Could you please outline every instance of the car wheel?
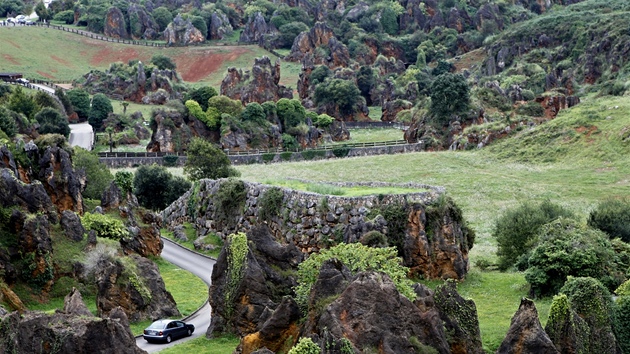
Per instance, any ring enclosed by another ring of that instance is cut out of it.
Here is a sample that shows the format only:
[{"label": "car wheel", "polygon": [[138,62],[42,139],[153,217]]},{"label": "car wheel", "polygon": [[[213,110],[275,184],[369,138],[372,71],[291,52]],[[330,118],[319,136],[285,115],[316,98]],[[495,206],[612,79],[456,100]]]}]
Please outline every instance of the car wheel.
[{"label": "car wheel", "polygon": [[189,338],[192,334],[192,332],[189,328],[187,331],[187,335]]},{"label": "car wheel", "polygon": [[172,339],[171,335],[168,335],[166,338],[166,342],[169,343],[171,343]]}]

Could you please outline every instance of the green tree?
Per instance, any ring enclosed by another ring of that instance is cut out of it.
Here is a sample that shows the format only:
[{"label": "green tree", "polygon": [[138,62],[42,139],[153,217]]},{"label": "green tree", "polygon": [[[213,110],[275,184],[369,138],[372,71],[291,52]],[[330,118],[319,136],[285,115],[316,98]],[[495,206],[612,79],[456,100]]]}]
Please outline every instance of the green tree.
[{"label": "green tree", "polygon": [[176,69],[176,65],[172,60],[172,59],[164,55],[160,54],[155,54],[151,59],[151,63],[161,70],[174,70]]},{"label": "green tree", "polygon": [[3,0],[1,1],[0,2],[0,17],[8,17],[12,15],[14,16],[22,12],[24,7],[24,3],[22,1],[18,0]]},{"label": "green tree", "polygon": [[215,179],[240,176],[239,172],[231,166],[231,162],[224,152],[209,142],[199,138],[194,138],[189,145],[187,151],[187,159],[184,168],[184,172],[190,180],[194,181],[206,178]]},{"label": "green tree", "polygon": [[290,128],[295,127],[302,123],[304,123],[306,115],[306,111],[299,100],[293,99],[281,98],[276,104],[278,117],[283,124],[283,130],[287,132]]},{"label": "green tree", "polygon": [[376,77],[373,70],[370,66],[361,66],[357,74],[357,85],[359,90],[361,94],[366,100],[368,106],[372,106],[372,102],[370,92],[376,84]]},{"label": "green tree", "polygon": [[[580,224],[572,219],[560,218],[543,226],[538,233],[539,244],[533,249],[528,260],[528,268],[525,273],[525,279],[530,283],[532,292],[537,296],[548,296],[556,294],[567,280],[568,276],[591,277],[607,283],[611,282],[610,275],[620,272],[612,261],[617,257],[606,235],[602,232]],[[612,284],[615,289],[620,283]]]},{"label": "green tree", "polygon": [[384,32],[390,35],[396,35],[399,29],[398,22],[398,17],[394,10],[390,7],[386,7],[382,10],[380,21]]},{"label": "green tree", "polygon": [[208,27],[206,21],[202,18],[204,17],[196,16],[190,16],[190,19],[193,26],[199,30],[202,34],[204,38],[208,38]]},{"label": "green tree", "polygon": [[173,16],[171,12],[165,7],[163,6],[159,6],[161,7],[156,8],[152,13],[154,20],[155,20],[159,27],[160,32],[164,31],[168,25],[173,20]]},{"label": "green tree", "polygon": [[43,2],[38,2],[36,6],[35,7],[35,12],[39,18],[39,20],[43,20],[47,21],[51,19],[51,14],[46,7]]},{"label": "green tree", "polygon": [[90,110],[90,97],[87,91],[78,88],[67,91],[66,95],[70,102],[72,106],[73,111],[76,112],[80,121],[87,121]]},{"label": "green tree", "polygon": [[96,131],[100,131],[103,125],[103,123],[107,118],[109,114],[113,112],[113,108],[110,99],[102,93],[97,93],[99,94],[94,95],[88,117],[88,122],[93,126]]},{"label": "green tree", "polygon": [[133,191],[133,182],[134,176],[132,172],[126,171],[117,171],[114,177],[114,181],[123,194],[124,196]]},{"label": "green tree", "polygon": [[86,175],[86,187],[82,194],[84,197],[97,200],[101,199],[103,192],[107,189],[114,178],[107,166],[99,161],[98,156],[94,153],[79,147],[74,148],[73,164],[75,168],[84,170]]},{"label": "green tree", "polygon": [[360,91],[354,82],[336,78],[326,80],[326,81],[316,87],[314,96],[317,105],[319,106],[330,103],[336,105],[342,114],[353,114],[356,110],[356,103],[360,96]]},{"label": "green tree", "polygon": [[36,120],[40,125],[37,131],[41,134],[58,134],[62,135],[68,139],[70,132],[70,128],[67,119],[57,110],[49,107],[45,107],[36,114],[35,117]]},{"label": "green tree", "polygon": [[187,92],[184,98],[184,102],[188,100],[194,100],[199,104],[203,111],[206,111],[208,108],[208,101],[209,99],[218,95],[217,91],[213,87],[207,86],[202,86],[200,87],[194,88]]},{"label": "green tree", "polygon": [[60,111],[62,111],[60,106],[56,100],[50,95],[49,94],[42,91],[37,91],[34,96],[33,98],[39,109],[46,107],[48,107],[56,109]]},{"label": "green tree", "polygon": [[436,122],[446,124],[450,121],[452,115],[458,115],[466,112],[469,106],[469,88],[464,77],[458,74],[445,73],[438,76],[433,82],[430,89],[431,104],[430,111]]},{"label": "green tree", "polygon": [[230,116],[238,118],[240,114],[243,109],[243,105],[241,101],[237,100],[233,100],[226,96],[221,95],[212,97],[208,101],[208,109],[206,113],[208,121],[214,124],[208,126],[221,127],[222,125],[222,117],[225,113]]},{"label": "green tree", "polygon": [[139,204],[151,210],[162,210],[174,201],[191,187],[191,183],[178,176],[174,176],[164,167],[153,164],[152,166],[143,165],[136,170],[133,183],[134,187],[134,194],[137,196]]},{"label": "green tree", "polygon": [[538,241],[536,235],[542,226],[560,217],[565,217],[569,218],[573,217],[573,213],[559,205],[555,204],[547,199],[539,204],[534,204],[530,202],[523,203],[517,208],[506,210],[496,221],[492,230],[492,235],[497,241],[498,248],[497,252],[499,269],[505,270],[516,264],[517,265],[525,266],[529,251],[535,246]]},{"label": "green tree", "polygon": [[279,29],[279,46],[282,48],[291,48],[295,39],[300,33],[309,31],[309,27],[305,24],[301,22],[291,22],[281,26]]},{"label": "green tree", "polygon": [[60,88],[55,89],[55,94],[63,106],[67,115],[69,116],[73,114],[74,112],[72,105],[67,95],[66,95],[64,90]]},{"label": "green tree", "polygon": [[9,110],[4,107],[0,106],[0,130],[6,134],[10,138],[14,138],[18,131],[17,123]]},{"label": "green tree", "polygon": [[72,10],[66,10],[57,13],[53,16],[53,20],[63,22],[66,24],[73,24],[74,22],[74,11]]},{"label": "green tree", "polygon": [[267,116],[263,107],[259,103],[255,102],[250,102],[241,113],[241,117],[243,121],[248,122],[252,122],[258,125],[263,126],[267,122],[266,118]]},{"label": "green tree", "polygon": [[603,231],[612,239],[617,237],[621,238],[624,242],[630,242],[630,198],[625,197],[620,199],[614,198],[605,200],[598,204],[596,208],[589,214],[588,224],[593,227]]},{"label": "green tree", "polygon": [[8,108],[13,111],[24,114],[27,118],[32,119],[34,115],[37,110],[37,106],[33,98],[24,91],[21,86],[16,86],[9,98]]}]

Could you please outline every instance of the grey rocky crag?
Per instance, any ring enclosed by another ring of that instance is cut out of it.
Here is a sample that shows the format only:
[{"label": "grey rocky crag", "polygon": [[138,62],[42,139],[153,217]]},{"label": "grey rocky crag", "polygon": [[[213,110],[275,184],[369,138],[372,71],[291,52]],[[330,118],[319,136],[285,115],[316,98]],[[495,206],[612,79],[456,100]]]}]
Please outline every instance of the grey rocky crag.
[{"label": "grey rocky crag", "polygon": [[272,36],[277,35],[278,31],[273,24],[269,23],[269,24],[265,21],[264,17],[260,12],[256,12],[255,14],[249,17],[247,22],[239,38],[239,42],[252,43],[261,43],[265,36]]},{"label": "grey rocky crag", "polygon": [[282,98],[293,98],[292,90],[284,86],[279,84],[281,74],[279,59],[273,65],[268,56],[255,59],[251,71],[244,72],[233,67],[228,68],[228,73],[222,81],[220,89],[220,94],[241,101],[245,104],[253,102],[262,103],[269,101],[276,101]]},{"label": "grey rocky crag", "polygon": [[199,137],[213,141],[219,141],[219,137],[218,132],[210,130],[206,124],[195,118],[190,116],[185,116],[176,111],[160,110],[156,110],[153,114],[151,127],[152,131],[151,139],[146,148],[147,152],[179,152],[184,151],[186,146],[189,144],[193,137]]},{"label": "grey rocky crag", "polygon": [[88,354],[98,353],[109,354],[141,354],[147,352],[137,347],[135,340],[128,327],[116,319],[104,318],[89,316],[77,316],[73,314],[56,313],[49,315],[37,312],[25,312],[21,314],[13,312],[2,317],[0,336],[0,352],[24,354],[33,353],[65,353]]},{"label": "grey rocky crag", "polygon": [[168,26],[163,33],[163,36],[168,45],[187,45],[205,42],[203,34],[196,28],[192,24],[191,19],[184,20],[179,13]]},{"label": "grey rocky crag", "polygon": [[208,32],[209,39],[214,40],[219,40],[223,39],[225,35],[232,34],[233,30],[228,18],[222,11],[216,11],[211,15],[210,24],[208,27]]},{"label": "grey rocky crag", "polygon": [[[350,61],[349,51],[345,45],[336,39],[331,28],[327,26],[324,22],[317,22],[309,31],[300,33],[295,39],[289,55],[285,59],[289,61],[301,62],[306,57],[311,57],[314,64],[321,64],[326,65],[331,68],[343,67],[347,67]],[[327,48],[330,54],[326,56],[319,55],[316,49],[322,47]]]},{"label": "grey rocky crag", "polygon": [[559,353],[554,344],[544,330],[540,322],[534,302],[528,299],[523,298],[518,310],[512,318],[510,327],[505,338],[497,351],[497,354],[555,354]]}]

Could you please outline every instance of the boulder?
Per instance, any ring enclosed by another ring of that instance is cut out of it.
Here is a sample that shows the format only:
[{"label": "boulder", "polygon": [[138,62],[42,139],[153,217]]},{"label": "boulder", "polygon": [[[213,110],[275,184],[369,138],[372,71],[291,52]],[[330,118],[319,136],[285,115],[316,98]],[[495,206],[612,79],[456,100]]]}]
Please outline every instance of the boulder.
[{"label": "boulder", "polygon": [[124,16],[122,12],[118,7],[111,6],[108,11],[105,18],[105,22],[103,32],[105,36],[121,39],[126,39],[130,38],[128,33],[126,24]]},{"label": "boulder", "polygon": [[293,98],[292,90],[284,86],[279,84],[280,76],[280,61],[278,60],[272,65],[271,60],[266,56],[255,59],[251,72],[244,73],[236,68],[229,68],[226,76],[221,83],[220,94],[227,96],[233,99],[240,100],[245,104],[253,102],[263,103],[267,101],[276,101],[282,98]]},{"label": "boulder", "polygon": [[542,328],[534,302],[528,299],[523,298],[518,310],[512,318],[510,327],[506,336],[496,353],[499,354],[555,354],[559,353],[554,344]]},{"label": "boulder", "polygon": [[107,189],[103,191],[101,202],[101,207],[105,210],[110,210],[118,207],[123,203],[124,199],[122,192],[114,181],[112,181]]},{"label": "boulder", "polygon": [[196,28],[192,24],[191,19],[184,20],[179,13],[168,26],[163,33],[164,38],[168,45],[186,45],[200,43],[205,41],[203,34]]},{"label": "boulder", "polygon": [[21,315],[17,311],[3,317],[3,331],[0,331],[0,352],[7,353],[47,353],[51,352],[83,354],[104,353],[137,354],[146,353],[145,351],[137,347],[134,336],[130,335],[130,330],[118,321],[98,318],[57,313],[50,315],[38,312],[26,312]]},{"label": "boulder", "polygon": [[297,284],[293,276],[280,275],[281,270],[291,266],[295,267],[303,258],[302,253],[293,245],[281,245],[272,236],[267,226],[260,226],[248,234],[251,244],[256,246],[255,249],[248,248],[242,275],[237,283],[230,283],[228,267],[228,259],[230,255],[230,243],[226,242],[219,255],[212,272],[212,283],[209,290],[209,301],[212,308],[212,321],[206,334],[210,336],[214,333],[230,332],[243,337],[260,331],[273,314],[283,300],[284,296],[292,294],[292,287]]},{"label": "boulder", "polygon": [[585,320],[580,317],[572,308],[566,295],[561,294],[554,297],[549,313],[549,317],[545,327],[545,331],[551,339],[559,353],[563,354],[584,353],[588,352],[590,338],[589,337],[589,327]]},{"label": "boulder", "polygon": [[271,24],[267,24],[263,16],[260,12],[256,12],[255,14],[249,17],[247,22],[239,38],[239,42],[252,43],[258,43],[263,37],[266,34],[272,33],[277,31]]},{"label": "boulder", "polygon": [[81,293],[77,289],[73,287],[70,293],[64,297],[64,304],[63,313],[78,316],[92,317],[94,316],[89,310],[85,304],[82,297]]},{"label": "boulder", "polygon": [[61,220],[60,224],[61,224],[62,229],[67,237],[72,240],[78,242],[83,240],[85,231],[86,231],[81,223],[81,221],[77,214],[69,210],[66,210],[62,212]]},{"label": "boulder", "polygon": [[131,321],[148,320],[170,317],[181,317],[172,296],[166,289],[157,267],[150,259],[134,255],[130,255],[128,260],[135,263],[136,271],[132,272],[126,271],[122,262],[108,257],[101,257],[97,264],[95,276],[98,291],[97,296],[97,309],[100,317],[107,317],[116,307],[120,306]]},{"label": "boulder", "polygon": [[32,183],[25,184],[17,178],[13,171],[7,168],[2,168],[0,171],[0,204],[6,207],[16,206],[30,213],[42,213],[55,218],[56,214],[51,200],[41,182],[35,181]]},{"label": "boulder", "polygon": [[121,245],[125,254],[135,253],[144,257],[155,256],[160,256],[161,253],[164,246],[161,236],[159,227],[155,223],[145,226],[139,227],[136,233],[134,233],[132,238],[121,240]]},{"label": "boulder", "polygon": [[289,296],[285,296],[282,301],[274,311],[268,320],[263,323],[261,329],[254,333],[245,336],[241,341],[240,348],[242,354],[251,354],[259,348],[267,348],[273,352],[288,352],[299,336],[300,331],[299,324],[301,317],[301,312],[298,305],[293,298]]},{"label": "boulder", "polygon": [[[327,343],[319,343],[322,348],[342,342],[343,338],[350,343],[354,352],[361,352],[369,348],[379,348],[379,353],[416,353],[420,350],[431,348],[439,353],[450,353],[440,318],[435,311],[423,311],[412,302],[400,294],[391,279],[385,274],[374,272],[364,272],[357,275],[332,303],[320,310],[319,315],[311,314],[307,320],[306,327],[316,329],[318,338],[326,339]],[[411,338],[416,338],[415,344],[411,342]],[[341,276],[336,278],[345,281]]]}]

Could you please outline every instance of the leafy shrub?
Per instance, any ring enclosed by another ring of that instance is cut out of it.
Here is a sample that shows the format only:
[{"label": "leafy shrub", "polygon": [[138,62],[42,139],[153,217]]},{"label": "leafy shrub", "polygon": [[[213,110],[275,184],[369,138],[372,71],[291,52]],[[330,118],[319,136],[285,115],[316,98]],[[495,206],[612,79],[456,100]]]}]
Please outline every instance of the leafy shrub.
[{"label": "leafy shrub", "polygon": [[45,107],[36,114],[35,115],[35,119],[40,125],[37,131],[41,134],[58,134],[62,135],[67,138],[70,133],[70,128],[67,119],[57,110],[49,107]]},{"label": "leafy shrub", "polygon": [[266,221],[270,221],[274,217],[279,215],[281,209],[284,196],[283,190],[277,187],[272,187],[265,192],[258,200],[259,210],[259,218]]},{"label": "leafy shrub", "polygon": [[215,196],[215,219],[224,223],[229,227],[234,226],[241,214],[245,205],[247,194],[243,181],[234,178],[230,178],[221,182],[221,183]]},{"label": "leafy shrub", "polygon": [[504,270],[520,262],[521,267],[520,270],[524,270],[529,251],[535,246],[537,242],[536,235],[542,226],[559,217],[565,217],[570,218],[574,216],[572,212],[548,200],[546,200],[537,205],[530,202],[523,203],[519,207],[505,211],[495,222],[491,235],[497,239],[498,250],[497,251],[499,269]]},{"label": "leafy shrub", "polygon": [[104,191],[110,184],[114,178],[107,166],[99,161],[98,156],[94,153],[78,147],[74,148],[75,153],[73,157],[73,164],[76,169],[83,169],[86,175],[87,181],[85,189],[82,194],[83,196],[87,198],[100,200]]},{"label": "leafy shrub", "polygon": [[[531,285],[531,292],[537,296],[546,296],[555,294],[563,286],[568,276],[589,277],[608,282],[609,273],[616,273],[615,265],[611,261],[615,259],[614,252],[605,234],[597,230],[582,225],[571,219],[560,218],[541,227],[537,236],[539,243],[532,251],[528,261],[528,268],[525,273],[525,278]],[[616,283],[612,288],[616,288],[620,284]]]},{"label": "leafy shrub", "polygon": [[179,156],[175,155],[167,155],[163,156],[163,165],[167,167],[175,167],[179,158]]},{"label": "leafy shrub", "polygon": [[318,278],[321,266],[324,261],[334,258],[342,262],[353,272],[368,271],[377,271],[385,273],[392,279],[400,293],[412,301],[415,299],[416,295],[411,285],[411,281],[407,278],[408,268],[402,265],[402,260],[397,256],[397,252],[394,247],[382,248],[371,248],[358,243],[346,244],[342,243],[334,247],[322,250],[318,253],[311,254],[308,259],[300,264],[298,270],[298,284],[295,289],[296,297],[296,301],[304,308],[306,308],[311,288]]},{"label": "leafy shrub", "polygon": [[126,171],[117,171],[114,177],[114,181],[123,194],[123,197],[129,193],[133,190],[133,182],[134,176],[132,172]]},{"label": "leafy shrub", "polygon": [[540,104],[536,102],[529,102],[527,103],[519,106],[516,110],[518,114],[530,116],[535,117],[540,117],[544,115],[544,110]]},{"label": "leafy shrub", "polygon": [[113,112],[113,108],[110,100],[106,95],[99,93],[93,96],[91,105],[88,116],[88,121],[97,131],[101,130],[102,124],[107,118],[109,114]]},{"label": "leafy shrub", "polygon": [[266,163],[272,162],[276,155],[275,153],[263,153],[261,157],[263,162]]},{"label": "leafy shrub", "polygon": [[316,86],[314,96],[316,104],[320,106],[327,104],[333,104],[337,106],[342,114],[351,114],[355,112],[357,100],[361,97],[361,93],[356,84],[352,81],[335,78],[326,80],[322,83]]},{"label": "leafy shrub", "polygon": [[386,236],[381,233],[381,232],[373,230],[366,233],[366,234],[362,235],[359,241],[362,244],[369,247],[380,247],[378,248],[388,247],[387,240]]},{"label": "leafy shrub", "polygon": [[174,176],[163,166],[159,166],[154,164],[150,166],[144,165],[139,167],[136,171],[133,182],[134,189],[134,193],[137,197],[140,205],[153,210],[160,210],[165,208],[192,187],[190,182],[179,176]]},{"label": "leafy shrub", "polygon": [[56,13],[53,17],[53,20],[58,21],[64,22],[66,24],[73,24],[74,22],[74,11],[72,10],[67,10]]},{"label": "leafy shrub", "polygon": [[630,353],[630,296],[626,295],[616,299],[613,315],[613,327],[615,331],[615,336],[622,351],[622,353]]},{"label": "leafy shrub", "polygon": [[438,76],[431,85],[430,92],[431,102],[430,111],[436,121],[443,124],[448,123],[452,115],[458,115],[466,112],[469,106],[469,88],[464,77],[458,74],[445,73]]},{"label": "leafy shrub", "polygon": [[326,156],[326,151],[324,150],[317,150],[314,149],[310,150],[305,150],[301,152],[302,157],[306,160],[313,160],[319,158],[325,158]]},{"label": "leafy shrub", "polygon": [[326,128],[332,124],[335,119],[326,114],[319,114],[314,122],[314,123],[317,127],[322,128]]},{"label": "leafy shrub", "polygon": [[589,225],[602,231],[609,235],[610,239],[618,237],[620,238],[625,242],[630,242],[630,198],[625,198],[617,199],[613,198],[605,200],[598,204],[596,208],[590,213],[588,220]]},{"label": "leafy shrub", "polygon": [[315,343],[313,342],[311,338],[306,337],[302,337],[294,347],[289,350],[288,354],[319,354],[322,352],[320,347]]},{"label": "leafy shrub", "polygon": [[290,161],[293,154],[292,152],[283,152],[279,154],[282,161]]},{"label": "leafy shrub", "polygon": [[[292,136],[286,133],[282,133],[282,143],[285,150],[297,150],[298,146],[298,143],[296,139]],[[283,157],[282,154],[281,157]],[[289,157],[290,159],[290,154]]]},{"label": "leafy shrub", "polygon": [[157,67],[158,69],[163,70],[167,69],[170,70],[174,70],[176,69],[176,65],[172,60],[172,59],[164,55],[160,54],[155,54],[151,59],[151,63]]},{"label": "leafy shrub", "polygon": [[240,172],[231,166],[231,162],[225,153],[210,142],[199,138],[194,138],[188,146],[186,162],[184,166],[184,173],[193,181],[205,178],[215,179],[240,176]]},{"label": "leafy shrub", "polygon": [[229,316],[234,309],[233,303],[240,283],[243,277],[247,263],[246,262],[247,255],[249,250],[247,240],[247,236],[243,233],[237,233],[228,235],[226,244],[228,265],[227,281],[225,294],[226,312]]},{"label": "leafy shrub", "polygon": [[379,212],[387,222],[388,227],[387,234],[387,239],[388,245],[396,248],[399,256],[404,255],[404,244],[405,232],[407,225],[408,215],[407,206],[400,204],[388,204],[381,207]]},{"label": "leafy shrub", "polygon": [[340,158],[346,157],[349,153],[350,149],[346,144],[338,146],[333,147],[332,152],[335,157]]},{"label": "leafy shrub", "polygon": [[73,89],[66,92],[66,96],[70,102],[73,110],[78,114],[79,120],[83,121],[87,120],[90,110],[90,97],[88,92],[82,89],[78,88],[77,89]]},{"label": "leafy shrub", "polygon": [[109,216],[96,213],[94,214],[86,212],[81,219],[82,224],[86,230],[94,230],[98,237],[108,238],[116,240],[120,240],[128,236],[128,232],[121,220],[115,219]]},{"label": "leafy shrub", "polygon": [[0,128],[7,136],[11,138],[15,137],[16,133],[18,132],[18,128],[15,120],[10,113],[10,111],[3,107],[0,107]]}]

